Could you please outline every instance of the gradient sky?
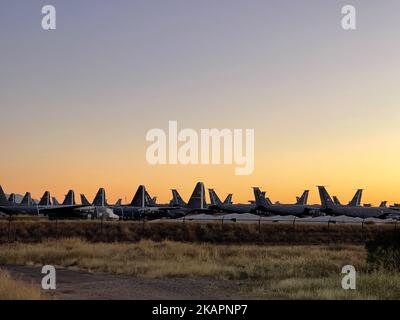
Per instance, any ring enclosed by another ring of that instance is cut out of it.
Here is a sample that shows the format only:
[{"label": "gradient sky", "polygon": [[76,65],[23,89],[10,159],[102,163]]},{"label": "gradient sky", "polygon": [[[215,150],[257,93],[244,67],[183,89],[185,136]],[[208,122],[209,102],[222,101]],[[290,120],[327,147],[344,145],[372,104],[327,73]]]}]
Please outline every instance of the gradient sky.
[{"label": "gradient sky", "polygon": [[[0,159],[0,183],[7,192],[31,192],[37,198],[47,189],[61,199],[70,187],[92,198],[99,186],[106,187],[110,202],[119,197],[130,200],[138,184],[146,184],[150,192],[162,202],[171,199],[169,188],[176,187],[186,199],[199,179],[225,197],[228,192],[234,192],[234,200],[244,202],[253,198],[251,187],[256,185],[267,191],[272,200],[291,202],[306,188],[311,190],[311,202],[319,202],[316,185],[323,184],[346,203],[358,187],[365,188],[364,202],[378,203],[383,200],[400,202],[400,138],[400,2],[396,0],[375,1],[255,0],[182,0],[105,1],[95,0],[42,1],[1,0],[0,7],[0,132],[3,141]],[[152,128],[167,128],[168,120],[177,120],[179,128],[255,128],[255,172],[249,176],[234,176],[234,166],[149,166],[145,160],[146,132]],[[41,6],[51,4],[57,8],[57,31],[41,30]],[[357,31],[344,31],[341,27],[341,6],[353,4],[357,10]]]}]

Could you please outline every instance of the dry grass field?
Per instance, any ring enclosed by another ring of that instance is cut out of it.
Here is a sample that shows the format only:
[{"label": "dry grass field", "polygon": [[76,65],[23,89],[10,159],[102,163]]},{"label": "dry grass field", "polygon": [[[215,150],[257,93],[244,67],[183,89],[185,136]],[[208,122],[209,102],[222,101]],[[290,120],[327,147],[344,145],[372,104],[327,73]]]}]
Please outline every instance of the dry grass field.
[{"label": "dry grass field", "polygon": [[0,300],[38,300],[42,299],[42,297],[40,289],[32,284],[29,284],[19,280],[13,279],[8,272],[0,269]]},{"label": "dry grass field", "polygon": [[[95,273],[104,273],[146,278],[168,278],[209,279],[231,281],[233,287],[238,280],[242,285],[234,289],[244,298],[305,299],[400,299],[400,274],[383,271],[368,272],[366,264],[366,251],[362,245],[298,245],[294,246],[242,244],[219,245],[207,243],[185,243],[165,240],[160,242],[145,240],[133,243],[94,243],[76,239],[60,239],[28,244],[24,243],[4,244],[0,246],[0,264],[27,265],[41,265],[50,264],[76,270],[83,270]],[[342,290],[341,285],[341,267],[348,264],[354,265],[357,271],[357,290]]]}]

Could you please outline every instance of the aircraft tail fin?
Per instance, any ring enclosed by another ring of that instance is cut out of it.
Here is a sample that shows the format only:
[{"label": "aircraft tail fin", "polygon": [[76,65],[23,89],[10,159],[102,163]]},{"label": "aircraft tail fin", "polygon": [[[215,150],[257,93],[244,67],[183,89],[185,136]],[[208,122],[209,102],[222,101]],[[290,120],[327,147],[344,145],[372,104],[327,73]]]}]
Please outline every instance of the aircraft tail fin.
[{"label": "aircraft tail fin", "polygon": [[26,192],[23,198],[21,203],[22,205],[31,206],[32,204],[32,198],[30,192]]},{"label": "aircraft tail fin", "polygon": [[382,201],[379,207],[384,208],[388,207],[387,206],[387,201]]},{"label": "aircraft tail fin", "polygon": [[130,206],[136,207],[140,207],[144,208],[146,205],[146,189],[144,185],[140,185],[137,190],[131,202]]},{"label": "aircraft tail fin", "polygon": [[10,195],[8,199],[9,202],[15,204],[16,204],[16,197],[15,193],[14,193],[10,194]]},{"label": "aircraft tail fin", "polygon": [[156,204],[156,197],[152,198],[148,192],[147,191],[146,189],[145,194],[145,200],[146,206],[155,206]]},{"label": "aircraft tail fin", "polygon": [[223,204],[226,205],[232,205],[232,199],[233,195],[232,194],[228,194],[228,195],[224,201]]},{"label": "aircraft tail fin", "polygon": [[172,199],[170,201],[170,206],[179,206],[179,205],[176,193],[177,191],[175,189],[171,189],[172,195]]},{"label": "aircraft tail fin", "polygon": [[48,191],[46,191],[43,195],[39,203],[39,206],[49,206],[51,205],[51,201],[50,192]]},{"label": "aircraft tail fin", "polygon": [[358,189],[355,194],[353,198],[349,203],[348,206],[359,206],[361,205],[361,201],[363,189]]},{"label": "aircraft tail fin", "polygon": [[1,186],[0,187],[0,203],[4,203],[8,202],[7,198]]},{"label": "aircraft tail fin", "polygon": [[336,206],[332,200],[325,187],[323,186],[318,186],[319,193],[321,202],[321,208],[322,210],[331,209],[335,208]]},{"label": "aircraft tail fin", "polygon": [[[264,191],[262,191],[261,194],[263,197],[266,197],[266,192]],[[271,203],[272,203],[272,202],[271,201]]]},{"label": "aircraft tail fin", "polygon": [[306,205],[308,200],[309,192],[309,190],[305,190],[301,196],[302,197],[299,197],[296,204],[301,205]]},{"label": "aircraft tail fin", "polygon": [[120,200],[119,198],[115,204],[115,206],[121,206],[122,204],[122,200],[120,197]]},{"label": "aircraft tail fin", "polygon": [[102,207],[107,206],[107,203],[105,190],[104,188],[100,188],[97,193],[93,201],[93,205],[95,206]]},{"label": "aircraft tail fin", "polygon": [[269,207],[270,205],[266,199],[265,197],[265,193],[261,192],[261,190],[257,187],[253,187],[253,190],[255,198],[255,202],[257,206],[265,207]]},{"label": "aircraft tail fin", "polygon": [[205,209],[207,206],[205,199],[205,190],[204,185],[202,182],[198,182],[196,185],[194,190],[190,198],[188,203],[188,207],[192,209]]},{"label": "aircraft tail fin", "polygon": [[53,205],[58,206],[60,205],[58,201],[55,197],[52,197],[52,201]]},{"label": "aircraft tail fin", "polygon": [[81,199],[81,204],[86,206],[90,206],[90,203],[84,194],[82,194],[80,195]]},{"label": "aircraft tail fin", "polygon": [[65,197],[65,198],[62,204],[63,205],[67,206],[68,205],[76,205],[75,198],[75,194],[73,190],[69,190],[69,191]]},{"label": "aircraft tail fin", "polygon": [[268,205],[271,205],[269,206],[273,205],[273,203],[269,197],[266,197],[266,193],[265,191],[261,191],[262,198],[263,197],[264,197]]},{"label": "aircraft tail fin", "polygon": [[177,206],[179,205],[176,193],[176,190],[174,189],[171,190],[172,194],[172,198],[170,202],[170,206]]},{"label": "aircraft tail fin", "polygon": [[214,190],[215,189],[208,189],[209,191],[210,203],[213,205],[222,205],[222,203],[220,199]]},{"label": "aircraft tail fin", "polygon": [[176,189],[172,189],[173,199],[173,205],[176,206],[183,207],[187,207],[187,203],[183,200],[179,193]]},{"label": "aircraft tail fin", "polygon": [[336,196],[333,196],[333,200],[334,204],[338,206],[342,206],[341,202],[339,200]]}]

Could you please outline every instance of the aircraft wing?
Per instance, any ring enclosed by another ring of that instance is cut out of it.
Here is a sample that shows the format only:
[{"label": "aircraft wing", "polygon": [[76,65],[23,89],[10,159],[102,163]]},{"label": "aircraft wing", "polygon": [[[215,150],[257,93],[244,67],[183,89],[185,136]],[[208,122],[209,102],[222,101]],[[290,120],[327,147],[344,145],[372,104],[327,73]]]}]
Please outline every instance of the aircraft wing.
[{"label": "aircraft wing", "polygon": [[25,212],[23,212],[17,207],[4,206],[0,206],[0,212],[5,213],[3,214],[11,215],[22,214]]},{"label": "aircraft wing", "polygon": [[69,206],[59,206],[44,208],[40,208],[40,212],[44,214],[48,214],[51,213],[55,214],[59,213],[72,212],[72,211],[77,212],[77,211],[85,209],[86,210],[94,210],[94,207],[90,205],[91,206],[85,205],[71,205]]},{"label": "aircraft wing", "polygon": [[[88,211],[93,211],[96,209],[92,206],[82,205],[69,205],[67,206],[60,206],[56,207],[42,208],[39,213],[46,215],[50,218],[85,218]],[[85,211],[85,213],[83,212],[81,211]]]}]

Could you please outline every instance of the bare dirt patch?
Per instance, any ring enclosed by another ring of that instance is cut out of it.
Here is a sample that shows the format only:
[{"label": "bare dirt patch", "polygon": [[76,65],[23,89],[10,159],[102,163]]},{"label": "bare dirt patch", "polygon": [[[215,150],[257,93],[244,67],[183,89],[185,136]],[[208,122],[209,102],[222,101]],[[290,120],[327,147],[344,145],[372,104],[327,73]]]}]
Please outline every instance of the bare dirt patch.
[{"label": "bare dirt patch", "polygon": [[[93,300],[101,299],[120,300],[155,300],[174,299],[178,300],[183,299],[197,300],[208,299],[228,299],[241,298],[235,295],[235,287],[239,287],[244,284],[239,281],[219,281],[208,279],[183,279],[177,278],[157,279],[105,274],[96,274],[59,268],[57,271],[57,290],[47,293],[47,298],[53,299],[74,300],[84,300],[88,299]],[[40,287],[42,276],[40,267],[20,266],[2,265],[1,268],[8,271],[12,275],[18,277],[24,281],[31,283],[31,282]]]}]

